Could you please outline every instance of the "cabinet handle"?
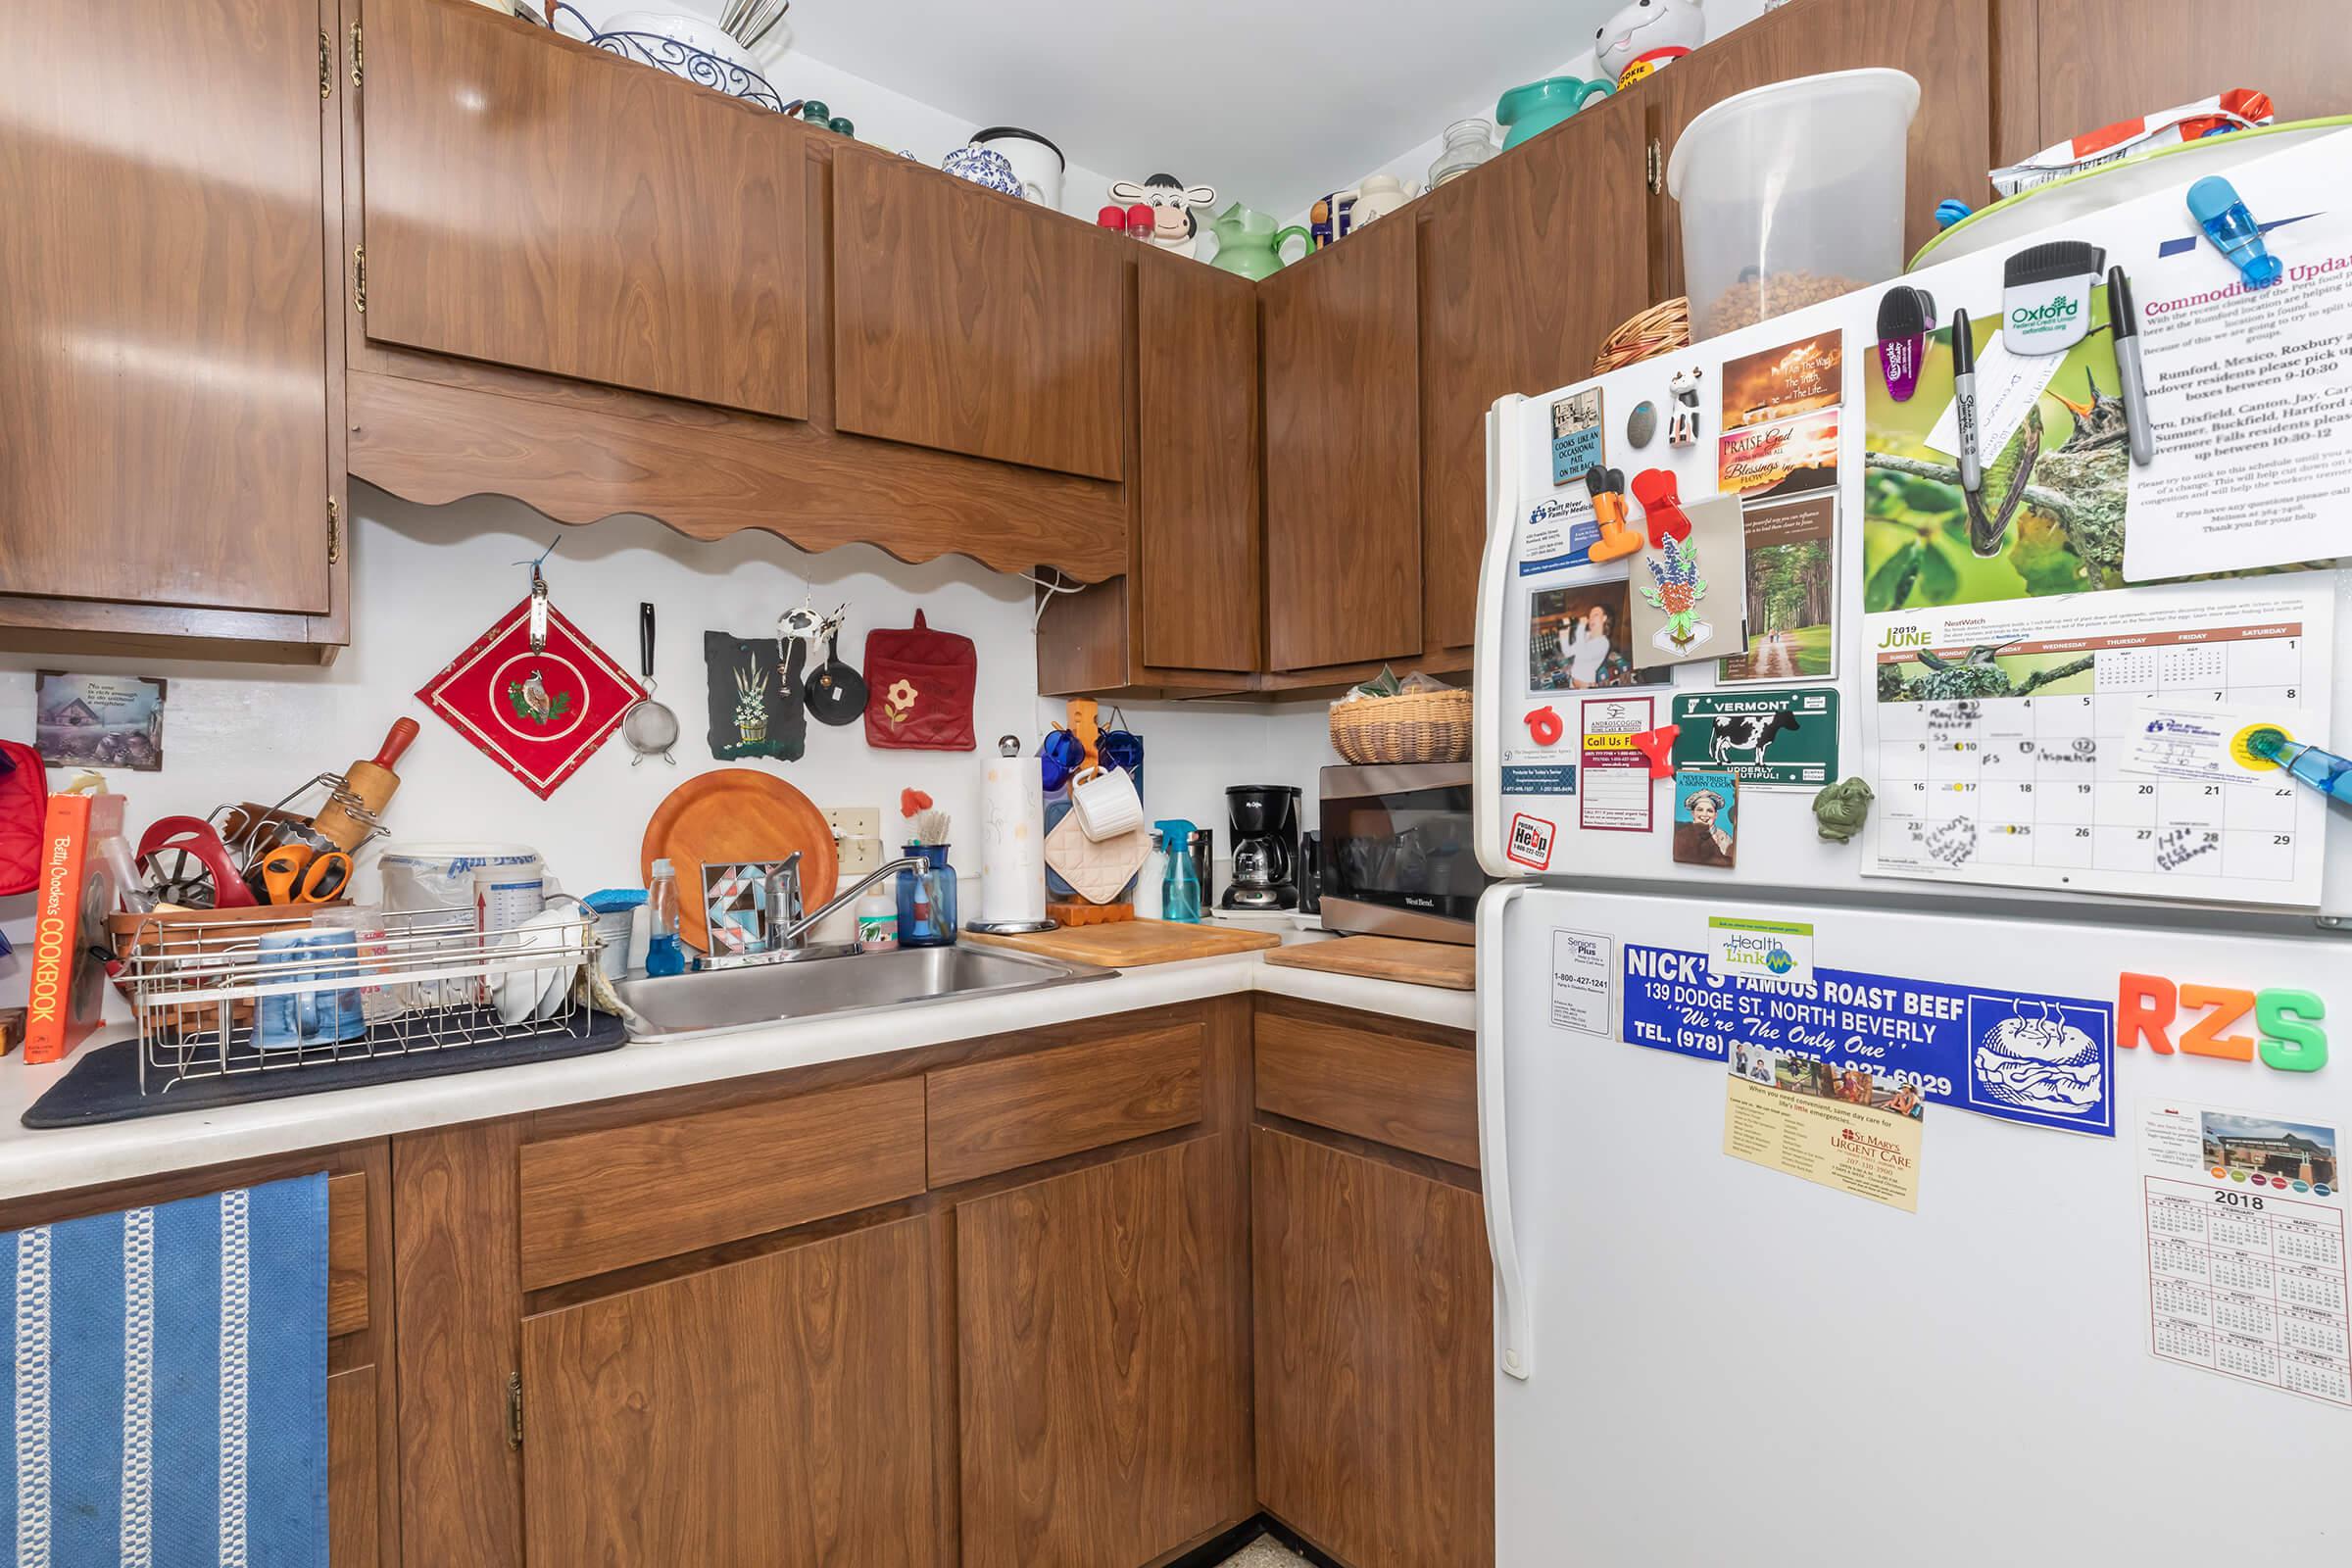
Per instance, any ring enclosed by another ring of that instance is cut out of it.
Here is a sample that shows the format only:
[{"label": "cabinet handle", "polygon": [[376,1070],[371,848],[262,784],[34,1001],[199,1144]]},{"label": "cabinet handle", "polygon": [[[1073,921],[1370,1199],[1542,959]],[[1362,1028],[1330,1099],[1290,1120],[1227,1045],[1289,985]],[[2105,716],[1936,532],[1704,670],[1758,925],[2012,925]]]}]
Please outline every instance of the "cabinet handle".
[{"label": "cabinet handle", "polygon": [[340,530],[338,502],[330,497],[327,503],[327,540],[326,563],[331,566],[337,564],[340,558]]},{"label": "cabinet handle", "polygon": [[322,101],[331,97],[333,73],[331,44],[326,30],[322,27],[318,31],[318,61],[319,94]]},{"label": "cabinet handle", "polygon": [[355,90],[363,86],[364,67],[364,55],[362,25],[356,22],[350,27],[349,37],[351,61],[351,85]]},{"label": "cabinet handle", "polygon": [[364,244],[354,247],[353,258],[353,284],[354,306],[357,313],[364,315],[367,309],[367,276]]}]

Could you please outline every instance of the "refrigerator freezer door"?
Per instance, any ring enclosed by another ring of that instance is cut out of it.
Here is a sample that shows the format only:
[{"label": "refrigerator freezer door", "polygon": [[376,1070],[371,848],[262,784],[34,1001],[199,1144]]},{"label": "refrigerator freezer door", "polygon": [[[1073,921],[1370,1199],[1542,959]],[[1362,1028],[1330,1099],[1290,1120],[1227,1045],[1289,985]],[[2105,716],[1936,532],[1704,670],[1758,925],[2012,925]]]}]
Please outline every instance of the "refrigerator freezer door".
[{"label": "refrigerator freezer door", "polygon": [[[2352,1130],[2352,1059],[2307,1073],[2144,1045],[2115,1052],[2117,1137],[2089,1137],[1932,1104],[1925,1115],[1918,1212],[1905,1213],[1724,1155],[1725,1065],[1561,1025],[1557,933],[1604,933],[1612,943],[1608,1026],[1623,1035],[1626,947],[1701,948],[1712,901],[1527,888],[1492,893],[1480,924],[1482,1143],[1505,1325],[1495,1382],[1498,1564],[1549,1568],[1563,1561],[1808,1567],[1874,1556],[1926,1568],[2011,1562],[2207,1566],[2253,1539],[2275,1553],[2313,1560],[2339,1544],[2348,1519],[2337,1460],[2352,1450],[2352,1411],[2155,1358],[2149,1351],[2144,1199],[2133,1133],[2143,1103],[2165,1098]],[[1815,964],[1844,970],[2114,1001],[2126,970],[2219,988],[2296,987],[2321,994],[2331,1025],[2352,1017],[2352,970],[2341,942],[2300,935],[2253,941],[2194,931],[1748,905],[1738,913],[1813,921]]]}]

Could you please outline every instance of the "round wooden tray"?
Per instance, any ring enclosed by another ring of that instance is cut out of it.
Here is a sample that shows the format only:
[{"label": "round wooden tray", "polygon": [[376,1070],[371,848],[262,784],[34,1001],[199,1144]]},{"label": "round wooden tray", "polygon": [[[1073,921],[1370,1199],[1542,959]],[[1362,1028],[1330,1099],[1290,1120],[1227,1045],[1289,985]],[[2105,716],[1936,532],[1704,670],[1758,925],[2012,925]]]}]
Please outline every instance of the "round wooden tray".
[{"label": "round wooden tray", "polygon": [[799,851],[804,906],[811,911],[833,897],[839,882],[838,854],[829,823],[804,793],[779,778],[750,768],[731,768],[707,773],[687,781],[666,797],[649,821],[641,847],[641,872],[650,886],[654,860],[669,858],[679,886],[679,932],[689,947],[708,952],[709,936],[701,886],[701,866],[780,860]]}]

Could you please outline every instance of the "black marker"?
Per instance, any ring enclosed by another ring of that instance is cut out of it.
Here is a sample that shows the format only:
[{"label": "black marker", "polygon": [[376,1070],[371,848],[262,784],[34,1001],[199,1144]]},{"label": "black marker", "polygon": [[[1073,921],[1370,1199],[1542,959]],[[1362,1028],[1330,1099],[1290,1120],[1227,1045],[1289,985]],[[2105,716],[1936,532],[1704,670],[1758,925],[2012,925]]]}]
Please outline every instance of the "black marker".
[{"label": "black marker", "polygon": [[1966,309],[1956,310],[1950,325],[1954,373],[1954,408],[1957,423],[1961,488],[1972,497],[1982,492],[1983,480],[1973,330]]},{"label": "black marker", "polygon": [[2128,276],[2120,266],[2111,269],[2108,277],[2108,309],[2132,457],[2134,465],[2147,466],[2155,455],[2152,425],[2147,405],[2139,332]]}]

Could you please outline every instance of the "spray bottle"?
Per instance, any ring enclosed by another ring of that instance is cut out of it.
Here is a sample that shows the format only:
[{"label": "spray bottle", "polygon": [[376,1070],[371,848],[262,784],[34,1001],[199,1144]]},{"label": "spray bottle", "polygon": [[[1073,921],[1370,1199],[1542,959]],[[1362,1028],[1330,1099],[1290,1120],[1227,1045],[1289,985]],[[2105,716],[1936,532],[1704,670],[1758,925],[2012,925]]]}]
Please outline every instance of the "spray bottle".
[{"label": "spray bottle", "polygon": [[1188,847],[1196,829],[1193,823],[1185,819],[1161,819],[1154,824],[1166,849],[1161,887],[1161,919],[1178,923],[1198,923],[1201,918],[1201,890]]}]

